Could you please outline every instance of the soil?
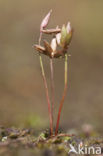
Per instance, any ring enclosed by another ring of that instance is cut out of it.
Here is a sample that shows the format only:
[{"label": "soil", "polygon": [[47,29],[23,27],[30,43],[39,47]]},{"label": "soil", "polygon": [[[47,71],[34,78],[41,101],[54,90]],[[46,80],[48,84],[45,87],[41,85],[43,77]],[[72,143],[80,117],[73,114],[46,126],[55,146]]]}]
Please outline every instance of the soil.
[{"label": "soil", "polygon": [[[103,152],[103,137],[97,136],[90,136],[90,134],[89,133],[85,133],[79,136],[60,133],[56,136],[54,136],[50,137],[49,131],[41,132],[41,133],[38,137],[36,134],[34,129],[28,129],[10,128],[6,128],[2,126],[0,128],[0,156],[73,156],[77,155],[79,154],[69,153],[70,147],[70,143],[76,150],[78,145],[80,145],[82,147],[83,145],[96,147],[101,147],[101,151]],[[92,151],[90,155],[94,154],[92,153]],[[87,155],[86,153],[85,155]],[[98,155],[100,156],[100,154]]]}]

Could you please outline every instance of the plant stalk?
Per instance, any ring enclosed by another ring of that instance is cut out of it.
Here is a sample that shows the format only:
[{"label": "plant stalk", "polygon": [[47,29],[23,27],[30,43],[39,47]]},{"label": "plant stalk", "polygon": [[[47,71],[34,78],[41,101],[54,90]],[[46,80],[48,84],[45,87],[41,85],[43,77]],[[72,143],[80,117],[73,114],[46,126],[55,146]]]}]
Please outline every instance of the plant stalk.
[{"label": "plant stalk", "polygon": [[67,78],[68,70],[67,72],[68,62],[68,56],[69,55],[65,54],[65,69],[63,70],[65,70],[64,74],[65,74],[64,78],[65,76],[64,89],[61,101],[60,102],[59,110],[58,113],[56,126],[55,135],[59,134],[58,133],[59,124],[60,120],[61,113],[64,102],[67,91]]},{"label": "plant stalk", "polygon": [[53,63],[53,59],[51,57],[50,61],[50,65],[51,77],[51,107],[52,117],[52,121],[54,121],[54,72]]},{"label": "plant stalk", "polygon": [[[50,134],[53,135],[53,122],[52,117],[51,106],[49,96],[48,88],[45,74],[44,69],[42,58],[39,52],[40,68],[41,66],[41,68],[43,80],[45,88],[46,96],[47,101],[48,105],[49,118],[50,122]],[[42,36],[42,33],[40,33],[39,42],[39,46],[40,44]]]}]

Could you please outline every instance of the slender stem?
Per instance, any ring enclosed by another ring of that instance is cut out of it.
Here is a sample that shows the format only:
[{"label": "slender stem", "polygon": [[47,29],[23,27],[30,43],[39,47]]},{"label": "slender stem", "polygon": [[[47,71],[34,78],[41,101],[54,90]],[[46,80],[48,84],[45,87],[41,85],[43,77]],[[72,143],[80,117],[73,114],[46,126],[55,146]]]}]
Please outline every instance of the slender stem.
[{"label": "slender stem", "polygon": [[52,118],[52,122],[54,119],[54,115],[53,117],[54,113],[54,76],[53,63],[53,59],[50,59],[50,64],[51,78],[51,106]]},{"label": "slender stem", "polygon": [[42,32],[40,32],[39,41],[39,46],[41,41],[42,36]]},{"label": "slender stem", "polygon": [[48,106],[49,117],[50,123],[50,132],[52,136],[53,133],[53,126],[52,115],[50,103],[48,91],[47,83],[44,71],[43,63],[42,62],[42,58],[40,54],[39,56],[41,69],[42,71],[42,75],[44,83],[46,94],[46,95]]},{"label": "slender stem", "polygon": [[60,102],[59,110],[58,113],[56,126],[55,135],[59,134],[58,133],[59,124],[60,120],[60,117],[63,105],[65,98],[67,90],[67,74],[68,60],[68,56],[69,55],[65,54],[65,78],[64,89],[61,101]]},{"label": "slender stem", "polygon": [[[40,68],[41,66],[42,75],[44,83],[46,93],[46,97],[48,105],[49,118],[50,122],[50,132],[52,136],[53,134],[53,124],[52,115],[50,102],[48,88],[46,78],[44,70],[42,58],[39,52]],[[42,35],[42,33],[40,33],[39,42],[39,46],[41,41]]]}]

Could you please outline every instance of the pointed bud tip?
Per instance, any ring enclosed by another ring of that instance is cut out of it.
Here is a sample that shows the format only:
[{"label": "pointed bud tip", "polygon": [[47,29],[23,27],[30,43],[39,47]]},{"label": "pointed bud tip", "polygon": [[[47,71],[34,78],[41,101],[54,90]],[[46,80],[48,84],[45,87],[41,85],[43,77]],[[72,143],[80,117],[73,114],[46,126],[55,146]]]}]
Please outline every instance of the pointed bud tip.
[{"label": "pointed bud tip", "polygon": [[59,29],[59,26],[57,24],[56,29]]},{"label": "pointed bud tip", "polygon": [[52,9],[48,12],[52,13]]},{"label": "pointed bud tip", "polygon": [[67,24],[66,30],[67,28],[67,32],[68,34],[71,30],[71,23],[69,21]]}]

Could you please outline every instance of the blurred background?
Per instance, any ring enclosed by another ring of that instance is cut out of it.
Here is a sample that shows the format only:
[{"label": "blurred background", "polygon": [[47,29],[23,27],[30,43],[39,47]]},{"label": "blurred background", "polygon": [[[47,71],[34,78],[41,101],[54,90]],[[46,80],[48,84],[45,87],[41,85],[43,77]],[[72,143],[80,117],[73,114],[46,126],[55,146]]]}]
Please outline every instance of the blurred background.
[{"label": "blurred background", "polygon": [[[90,124],[94,127],[101,133],[103,129],[102,123],[103,115],[103,19],[103,0],[64,0],[58,1],[54,0],[50,1],[46,0],[28,0],[30,1],[22,0],[5,0],[0,0],[0,70],[0,125],[10,126],[25,127],[34,127],[38,129],[45,129],[49,124],[47,102],[46,102],[44,86],[42,78],[41,73],[39,62],[38,54],[32,47],[33,44],[38,42],[39,34],[39,29],[42,18],[43,19],[50,9],[53,9],[51,20],[49,24],[48,28],[52,28],[58,25],[66,24],[69,20],[74,29],[74,33],[71,45],[70,44],[69,52],[71,55],[68,66],[69,70],[68,76],[69,78],[68,91],[62,113],[60,125],[65,130],[81,128],[83,124]],[[54,59],[55,89],[55,119],[63,89],[64,79],[64,59]],[[50,87],[50,80],[49,59],[43,56],[43,58],[48,84]]]}]

